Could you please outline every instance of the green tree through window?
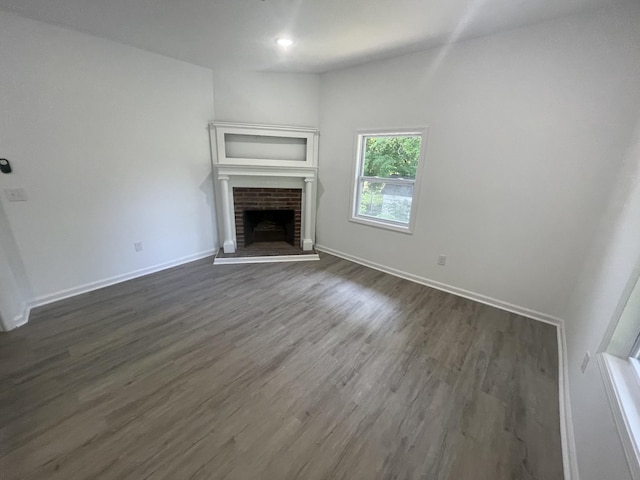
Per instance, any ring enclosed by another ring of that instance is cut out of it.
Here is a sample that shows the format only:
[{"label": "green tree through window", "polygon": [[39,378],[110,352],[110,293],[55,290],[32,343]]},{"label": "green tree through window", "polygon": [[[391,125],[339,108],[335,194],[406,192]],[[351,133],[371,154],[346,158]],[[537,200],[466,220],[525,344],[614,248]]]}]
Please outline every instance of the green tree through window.
[{"label": "green tree through window", "polygon": [[364,176],[388,178],[396,176],[402,178],[415,179],[420,153],[421,141],[421,137],[417,136],[382,136],[380,137],[367,137],[366,142],[364,156]]}]

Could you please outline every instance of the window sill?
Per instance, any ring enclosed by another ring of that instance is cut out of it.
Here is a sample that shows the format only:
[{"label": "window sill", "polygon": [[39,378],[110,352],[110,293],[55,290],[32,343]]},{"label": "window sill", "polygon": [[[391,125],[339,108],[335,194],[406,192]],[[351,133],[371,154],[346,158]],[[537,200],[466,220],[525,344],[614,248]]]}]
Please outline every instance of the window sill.
[{"label": "window sill", "polygon": [[412,227],[410,224],[405,226],[398,224],[388,223],[382,220],[376,220],[375,218],[357,217],[353,216],[348,219],[352,222],[375,227],[378,228],[394,231],[406,234],[412,234]]},{"label": "window sill", "polygon": [[607,395],[629,467],[632,479],[640,480],[640,375],[640,366],[635,359],[624,359],[605,353],[601,353],[597,357]]}]

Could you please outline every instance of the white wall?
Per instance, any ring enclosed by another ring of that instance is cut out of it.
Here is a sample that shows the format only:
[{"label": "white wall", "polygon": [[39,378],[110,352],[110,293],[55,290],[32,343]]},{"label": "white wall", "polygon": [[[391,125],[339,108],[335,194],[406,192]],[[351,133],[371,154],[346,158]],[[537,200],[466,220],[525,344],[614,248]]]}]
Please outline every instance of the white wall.
[{"label": "white wall", "polygon": [[[552,316],[562,317],[580,269],[631,136],[640,106],[640,72],[638,59],[640,11],[638,3],[616,9],[571,17],[424,52],[325,74],[321,79],[320,196],[318,216],[318,243],[345,253]],[[415,232],[409,236],[347,221],[354,155],[354,131],[364,128],[424,126],[431,128]],[[446,268],[435,265],[439,254],[449,255]]]},{"label": "white wall", "polygon": [[617,319],[619,304],[626,299],[623,294],[635,279],[640,261],[640,108],[636,125],[635,142],[629,148],[614,191],[605,214],[598,224],[598,231],[570,302],[566,318],[566,327],[568,350],[568,364],[573,417],[581,480],[600,480],[604,478],[622,480],[631,479],[621,447],[619,437],[616,431],[598,367],[593,359],[583,375],[579,369],[585,352],[596,353],[601,346],[602,341],[608,339]]},{"label": "white wall", "polygon": [[229,122],[318,127],[319,123],[319,109],[320,87],[319,74],[301,74],[246,72],[214,71],[215,109],[216,120]]},{"label": "white wall", "polygon": [[[215,245],[214,213],[207,122],[213,118],[212,71],[101,39],[1,12],[0,25],[0,156],[11,159],[15,173],[0,176],[0,188],[23,187],[29,201],[10,204],[2,194],[4,211],[31,286],[34,299],[210,251]],[[143,242],[144,252],[136,253],[132,245],[137,241]]]}]

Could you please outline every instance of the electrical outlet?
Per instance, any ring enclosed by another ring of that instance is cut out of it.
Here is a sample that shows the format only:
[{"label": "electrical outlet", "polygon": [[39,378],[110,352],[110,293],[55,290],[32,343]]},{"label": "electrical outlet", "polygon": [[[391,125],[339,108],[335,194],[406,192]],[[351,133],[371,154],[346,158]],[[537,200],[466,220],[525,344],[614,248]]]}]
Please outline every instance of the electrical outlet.
[{"label": "electrical outlet", "polygon": [[446,255],[439,255],[438,257],[437,264],[441,266],[445,266],[446,265],[446,261],[447,259]]},{"label": "electrical outlet", "polygon": [[140,252],[143,251],[143,246],[142,242],[134,242],[134,248],[136,252]]},{"label": "electrical outlet", "polygon": [[9,202],[27,201],[27,197],[24,189],[20,188],[7,188],[3,190]]},{"label": "electrical outlet", "polygon": [[581,365],[581,369],[582,373],[584,373],[590,360],[590,352],[588,351],[586,352]]}]

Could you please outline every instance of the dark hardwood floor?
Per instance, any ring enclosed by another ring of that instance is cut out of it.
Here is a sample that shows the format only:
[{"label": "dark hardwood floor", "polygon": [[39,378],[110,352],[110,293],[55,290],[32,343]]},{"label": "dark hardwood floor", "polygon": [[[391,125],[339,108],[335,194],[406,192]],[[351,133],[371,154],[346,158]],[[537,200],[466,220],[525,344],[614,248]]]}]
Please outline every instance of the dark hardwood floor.
[{"label": "dark hardwood floor", "polygon": [[323,253],[319,262],[211,266],[211,258],[124,283],[36,309],[28,325],[0,336],[0,479],[89,479],[417,479],[438,480],[563,479],[559,428],[556,331],[553,327],[368,269]]}]

